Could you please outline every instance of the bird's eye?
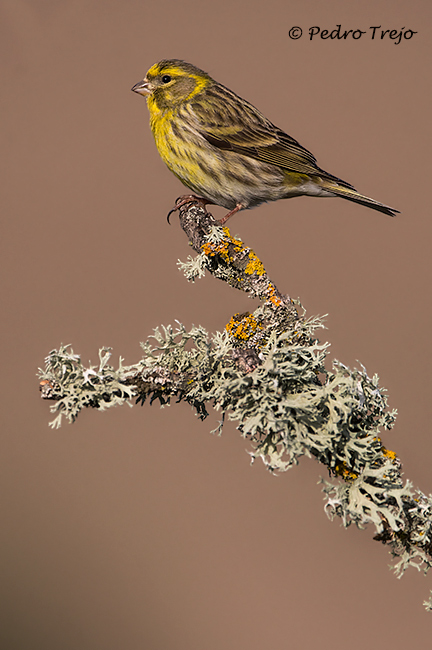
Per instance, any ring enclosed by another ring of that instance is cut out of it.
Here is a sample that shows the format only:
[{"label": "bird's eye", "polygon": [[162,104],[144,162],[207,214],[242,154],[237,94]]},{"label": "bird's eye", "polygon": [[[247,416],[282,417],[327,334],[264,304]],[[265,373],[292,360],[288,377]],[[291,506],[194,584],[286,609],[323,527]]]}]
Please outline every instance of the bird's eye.
[{"label": "bird's eye", "polygon": [[169,75],[166,75],[162,76],[162,83],[166,84],[170,82],[171,80],[171,76]]}]

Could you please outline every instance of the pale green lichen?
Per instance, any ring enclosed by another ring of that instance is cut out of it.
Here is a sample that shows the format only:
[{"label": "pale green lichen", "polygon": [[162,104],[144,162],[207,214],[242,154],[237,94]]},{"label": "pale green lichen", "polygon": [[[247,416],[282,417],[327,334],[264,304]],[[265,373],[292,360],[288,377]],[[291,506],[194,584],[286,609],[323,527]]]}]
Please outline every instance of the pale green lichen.
[{"label": "pale green lichen", "polygon": [[428,611],[432,611],[432,590],[431,590],[429,599],[423,602],[423,606],[424,605],[426,610]]},{"label": "pale green lichen", "polygon": [[184,274],[188,281],[194,282],[197,277],[199,279],[205,276],[205,273],[208,268],[208,264],[207,255],[201,254],[194,257],[188,255],[187,261],[183,262],[180,260],[177,261],[177,265]]},{"label": "pale green lichen", "polygon": [[[402,479],[401,465],[395,453],[383,445],[381,432],[392,429],[397,412],[388,409],[386,392],[379,384],[377,375],[369,377],[364,367],[352,370],[336,360],[331,370],[325,368],[329,345],[315,339],[315,329],[324,327],[322,318],[307,319],[299,315],[292,302],[269,290],[269,280],[260,276],[261,269],[253,259],[252,282],[261,282],[260,294],[264,302],[252,313],[234,317],[225,331],[210,335],[203,327],[193,327],[189,332],[181,325],[156,328],[152,337],[142,344],[143,357],[136,365],[124,366],[121,357],[117,370],[110,364],[111,350],[104,347],[99,354],[99,364],[85,368],[79,357],[67,345],[51,352],[40,375],[45,398],[55,400],[50,409],[57,415],[50,426],[59,427],[64,416],[71,423],[83,408],[90,407],[102,410],[118,405],[158,401],[162,405],[169,404],[171,398],[191,404],[203,420],[212,406],[223,414],[216,432],[221,433],[224,419],[234,420],[241,434],[250,441],[252,462],[259,457],[271,472],[285,471],[297,464],[302,456],[313,457],[325,466],[333,481],[322,479],[326,513],[330,518],[339,517],[346,528],[353,523],[361,529],[372,523],[376,532],[376,539],[388,545],[393,556],[398,560],[393,567],[399,578],[409,566],[426,571],[431,567],[432,543],[432,495],[427,496]],[[226,230],[215,226],[207,240],[208,248],[181,267],[189,279],[200,277],[208,266],[214,250],[224,262]],[[251,366],[242,366],[238,360],[252,348],[255,355]],[[229,242],[245,255],[245,269],[249,252],[235,239]],[[219,276],[229,282],[232,269],[221,266]],[[427,609],[432,609],[432,598],[424,603]]]}]

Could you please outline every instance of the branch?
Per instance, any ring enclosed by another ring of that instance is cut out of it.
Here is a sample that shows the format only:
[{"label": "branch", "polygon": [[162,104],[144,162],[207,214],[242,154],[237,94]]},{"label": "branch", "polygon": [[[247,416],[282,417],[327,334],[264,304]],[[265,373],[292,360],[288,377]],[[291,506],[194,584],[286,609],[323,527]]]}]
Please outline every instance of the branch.
[{"label": "branch", "polygon": [[[111,350],[100,349],[98,366],[84,367],[79,356],[66,346],[48,354],[45,369],[40,371],[42,398],[56,402],[50,408],[57,416],[50,426],[59,427],[64,416],[72,423],[84,406],[103,410],[123,403],[143,403],[147,400],[168,404],[172,398],[189,402],[202,420],[207,416],[209,405],[222,412],[221,430],[224,417],[237,421],[239,431],[252,444],[251,459],[261,458],[270,471],[285,471],[297,463],[301,456],[315,457],[337,482],[322,480],[327,516],[339,516],[346,528],[353,523],[361,528],[373,523],[376,533],[374,539],[388,545],[393,556],[399,558],[394,569],[399,578],[410,565],[426,572],[432,565],[432,498],[413,488],[410,481],[403,482],[400,459],[382,444],[381,430],[393,428],[397,412],[388,410],[386,391],[378,385],[378,376],[369,377],[364,368],[352,370],[335,360],[331,372],[325,368],[328,344],[319,342],[314,335],[315,330],[324,326],[320,318],[307,319],[289,297],[282,294],[268,276],[262,263],[253,251],[223,227],[199,204],[189,203],[179,209],[180,223],[197,255],[178,265],[190,281],[209,273],[262,302],[254,312],[234,315],[223,331],[210,336],[201,326],[188,331],[181,325],[157,328],[143,345],[143,359],[131,366],[123,366],[121,357],[117,370],[110,363]],[[432,598],[425,606],[432,609]]]}]

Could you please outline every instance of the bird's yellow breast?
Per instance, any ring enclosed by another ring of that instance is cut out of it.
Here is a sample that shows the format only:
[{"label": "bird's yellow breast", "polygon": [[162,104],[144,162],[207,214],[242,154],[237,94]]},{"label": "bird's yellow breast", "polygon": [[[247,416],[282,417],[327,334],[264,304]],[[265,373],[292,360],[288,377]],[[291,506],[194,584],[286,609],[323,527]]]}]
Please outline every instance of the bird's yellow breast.
[{"label": "bird's yellow breast", "polygon": [[177,108],[160,110],[154,100],[150,97],[148,101],[150,116],[150,125],[158,151],[162,159],[171,171],[188,187],[195,191],[199,191],[203,183],[203,171],[197,158],[197,135],[191,130],[186,128],[183,121],[178,119]]},{"label": "bird's yellow breast", "polygon": [[164,162],[168,164],[170,156],[170,148],[168,144],[172,138],[172,130],[171,125],[173,117],[173,110],[160,110],[152,97],[149,97],[148,102],[148,106],[150,114],[150,124],[157,148]]}]

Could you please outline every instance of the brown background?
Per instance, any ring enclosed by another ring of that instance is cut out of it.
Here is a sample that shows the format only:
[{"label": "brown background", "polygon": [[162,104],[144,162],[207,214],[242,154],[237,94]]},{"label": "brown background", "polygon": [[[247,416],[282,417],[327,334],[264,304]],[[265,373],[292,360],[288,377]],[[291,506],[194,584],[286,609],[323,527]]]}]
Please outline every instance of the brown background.
[{"label": "brown background", "polygon": [[[244,296],[210,277],[189,285],[175,266],[191,252],[175,217],[169,228],[165,215],[183,188],[159,160],[148,126],[146,102],[129,90],[157,59],[176,57],[191,61],[246,98],[315,153],[321,166],[353,183],[361,191],[402,211],[395,220],[342,200],[298,199],[264,206],[233,218],[231,226],[260,256],[279,289],[301,299],[310,315],[328,313],[328,330],[321,337],[332,342],[331,357],[353,366],[358,358],[389,390],[391,407],[399,408],[397,427],[383,439],[403,459],[405,475],[426,492],[432,491],[430,417],[430,236],[430,73],[432,24],[429,1],[382,2],[268,2],[180,0],[176,2],[2,0],[1,9],[2,292],[3,316],[2,389],[1,648],[7,650],[186,650],[364,647],[403,648],[427,642],[432,619],[421,607],[432,583],[412,569],[399,581],[388,571],[389,552],[371,539],[374,531],[345,530],[325,517],[318,479],[324,470],[308,459],[289,473],[274,479],[260,463],[250,468],[246,443],[229,423],[220,438],[210,435],[218,416],[201,423],[185,404],[82,413],[76,423],[52,432],[48,405],[40,400],[35,372],[49,350],[69,342],[85,361],[96,361],[99,346],[109,345],[130,364],[140,357],[139,343],[160,323],[200,324],[212,331],[221,330],[232,314],[254,307]],[[340,22],[343,29],[410,28],[419,33],[398,45],[364,36],[358,41],[289,40],[290,26],[333,28]]]}]

